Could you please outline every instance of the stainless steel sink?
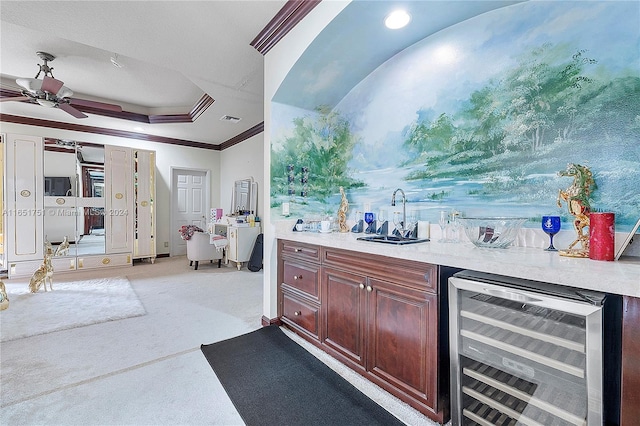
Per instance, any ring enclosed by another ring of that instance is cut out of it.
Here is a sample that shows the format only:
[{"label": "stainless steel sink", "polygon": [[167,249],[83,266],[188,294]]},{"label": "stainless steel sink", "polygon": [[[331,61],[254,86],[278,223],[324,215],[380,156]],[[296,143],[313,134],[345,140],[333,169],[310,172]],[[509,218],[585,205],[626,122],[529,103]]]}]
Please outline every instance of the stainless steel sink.
[{"label": "stainless steel sink", "polygon": [[358,237],[357,240],[389,244],[398,245],[402,245],[419,243],[431,241],[427,238],[415,238],[411,237],[403,238],[396,236],[374,235],[366,236]]}]

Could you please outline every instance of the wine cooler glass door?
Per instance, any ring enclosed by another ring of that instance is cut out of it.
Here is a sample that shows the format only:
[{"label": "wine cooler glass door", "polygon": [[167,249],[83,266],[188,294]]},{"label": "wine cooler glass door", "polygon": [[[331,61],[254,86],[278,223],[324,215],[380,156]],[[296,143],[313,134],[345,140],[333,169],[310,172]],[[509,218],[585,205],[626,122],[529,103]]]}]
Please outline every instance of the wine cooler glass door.
[{"label": "wine cooler glass door", "polygon": [[602,424],[602,305],[568,299],[537,292],[535,288],[524,290],[522,285],[510,288],[508,281],[503,285],[454,276],[449,281],[451,365],[452,387],[452,424],[509,425],[523,424],[540,425],[581,425]]}]

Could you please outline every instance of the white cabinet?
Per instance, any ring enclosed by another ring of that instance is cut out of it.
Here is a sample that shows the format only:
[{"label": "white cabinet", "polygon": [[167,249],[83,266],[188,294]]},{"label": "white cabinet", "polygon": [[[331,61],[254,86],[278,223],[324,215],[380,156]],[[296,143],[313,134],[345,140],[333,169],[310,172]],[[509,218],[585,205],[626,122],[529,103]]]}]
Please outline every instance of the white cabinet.
[{"label": "white cabinet", "polygon": [[147,258],[154,262],[156,255],[156,245],[155,232],[156,228],[155,219],[155,152],[144,150],[133,150],[134,203],[135,214],[134,231],[134,259]]},{"label": "white cabinet", "polygon": [[43,188],[44,184],[43,171],[43,141],[41,137],[9,134],[6,139],[6,159],[5,163],[6,191],[6,227],[7,235],[3,237],[6,244],[6,258],[10,271],[14,262],[37,260],[43,260],[43,209],[44,205]]},{"label": "white cabinet", "polygon": [[247,227],[229,226],[227,232],[227,238],[229,242],[229,246],[227,256],[228,261],[236,262],[238,270],[240,270],[242,266],[242,262],[248,262],[250,259],[257,236],[261,233],[260,227]]},{"label": "white cabinet", "polygon": [[105,214],[104,219],[106,242],[106,253],[133,253],[133,208],[132,161],[132,148],[113,146],[106,145],[105,150],[105,159],[104,163],[105,171]]},{"label": "white cabinet", "polygon": [[4,191],[0,191],[2,218],[0,225],[0,265],[7,271],[10,278],[30,276],[43,261],[45,240],[55,245],[67,239],[71,246],[66,253],[53,259],[54,270],[58,272],[125,265],[132,265],[133,257],[156,259],[155,231],[155,152],[86,142],[69,142],[27,135],[8,134],[1,137],[0,176]]}]

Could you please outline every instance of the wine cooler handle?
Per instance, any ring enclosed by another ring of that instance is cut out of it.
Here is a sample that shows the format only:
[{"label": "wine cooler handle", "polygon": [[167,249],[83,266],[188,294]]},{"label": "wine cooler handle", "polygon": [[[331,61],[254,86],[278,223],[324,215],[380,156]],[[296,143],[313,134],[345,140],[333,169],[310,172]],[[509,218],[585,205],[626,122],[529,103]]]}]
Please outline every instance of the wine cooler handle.
[{"label": "wine cooler handle", "polygon": [[535,298],[509,290],[483,288],[484,292],[493,296],[518,302],[529,303],[541,302],[544,300]]}]

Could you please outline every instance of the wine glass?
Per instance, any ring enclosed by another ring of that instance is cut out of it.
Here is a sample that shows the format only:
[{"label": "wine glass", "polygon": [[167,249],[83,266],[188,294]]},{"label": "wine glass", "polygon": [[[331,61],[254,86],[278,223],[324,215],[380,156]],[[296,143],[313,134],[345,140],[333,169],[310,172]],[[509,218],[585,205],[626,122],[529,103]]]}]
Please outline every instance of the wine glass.
[{"label": "wine glass", "polygon": [[440,211],[439,224],[441,231],[441,237],[439,241],[437,242],[447,242],[446,233],[446,229],[449,222],[449,217],[447,212],[443,210],[444,211]]},{"label": "wine glass", "polygon": [[542,220],[541,222],[542,226],[542,230],[550,236],[550,243],[549,247],[544,250],[546,251],[558,251],[553,245],[553,239],[554,235],[558,233],[561,227],[561,220],[559,216],[542,216]]},{"label": "wine glass", "polygon": [[387,225],[385,225],[385,221],[387,220],[387,211],[383,209],[380,209],[378,214],[377,217],[378,221],[380,224],[380,226],[377,231],[378,234],[382,234],[386,235],[388,231]]},{"label": "wine glass", "polygon": [[375,217],[373,212],[365,212],[364,215],[364,220],[367,224],[367,227],[365,231],[367,233],[375,233],[375,229],[371,230],[371,224],[375,221]]},{"label": "wine glass", "polygon": [[400,237],[404,237],[404,229],[403,216],[402,212],[397,211],[393,211],[393,222],[395,226],[395,231]]},{"label": "wine glass", "polygon": [[416,210],[412,209],[412,210],[408,211],[406,217],[406,232],[410,235],[408,236],[412,236],[418,221],[417,216],[418,216]]}]

